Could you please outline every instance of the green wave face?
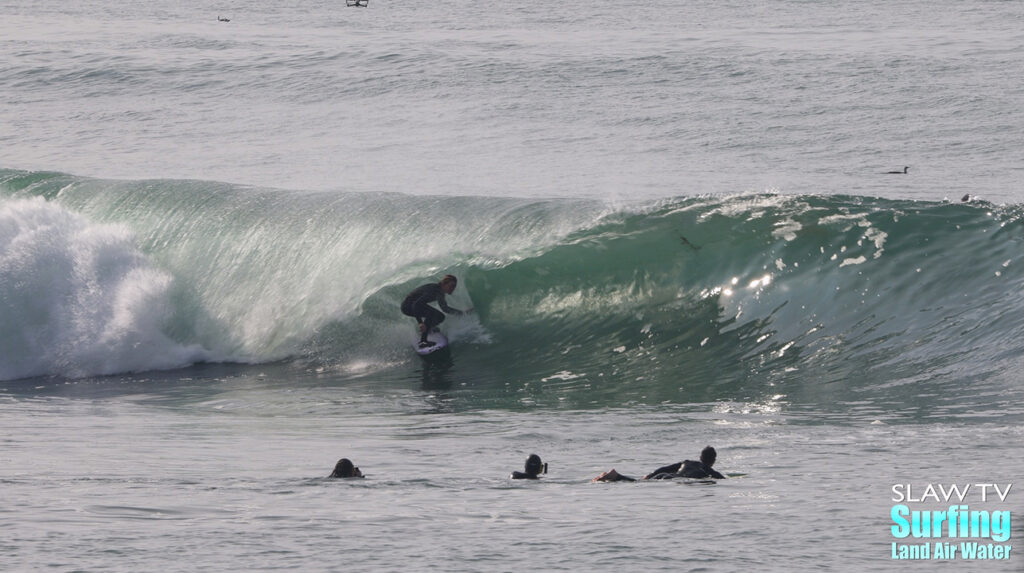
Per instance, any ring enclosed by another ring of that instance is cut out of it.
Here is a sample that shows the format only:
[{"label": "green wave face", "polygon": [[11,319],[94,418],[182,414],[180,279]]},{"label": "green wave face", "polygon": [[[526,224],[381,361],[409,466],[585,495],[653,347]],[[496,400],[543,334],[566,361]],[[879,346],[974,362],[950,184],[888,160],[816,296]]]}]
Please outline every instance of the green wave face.
[{"label": "green wave face", "polygon": [[[966,408],[973,400],[961,390],[965,376],[975,388],[991,383],[1002,390],[1013,382],[1006,376],[1021,354],[1006,336],[1016,336],[1022,310],[1017,296],[1022,278],[1014,263],[1020,234],[1019,209],[982,205],[903,202],[854,197],[745,196],[730,198],[683,198],[640,209],[612,213],[527,257],[494,266],[468,266],[464,278],[491,343],[477,345],[458,359],[492,384],[541,385],[551,403],[616,404],[627,402],[742,400],[769,401],[777,396],[802,397],[813,401],[856,400],[867,388],[901,404],[921,392],[921,385]],[[369,305],[381,318],[403,289],[381,291]]]},{"label": "green wave face", "polygon": [[[476,308],[474,315],[445,321],[453,343],[453,368],[487,388],[510,388],[552,405],[788,398],[853,401],[866,389],[899,403],[927,387],[942,397],[968,383],[973,391],[1005,387],[1022,354],[1016,345],[1021,323],[1019,244],[1022,232],[1019,207],[899,201],[849,196],[790,196],[682,197],[652,204],[613,206],[594,201],[285,192],[194,181],[99,181],[58,174],[0,171],[0,246],[7,265],[0,281],[8,325],[2,344],[26,360],[3,377],[48,374],[75,375],[170,367],[195,360],[265,362],[285,358],[332,367],[359,362],[377,371],[408,363],[412,324],[397,309],[403,295],[416,286],[451,272],[462,279],[452,306]],[[119,361],[132,335],[153,341],[153,362]],[[130,335],[110,338],[113,347],[75,346],[93,333],[110,331],[114,323]],[[88,258],[90,233],[116,235],[102,257]],[[75,305],[104,300],[109,312],[88,314]],[[125,297],[127,291],[147,292],[146,305]],[[68,271],[57,273],[45,261],[66,261]],[[78,228],[75,232],[45,234],[47,228]],[[115,356],[97,368],[93,355]]]}]

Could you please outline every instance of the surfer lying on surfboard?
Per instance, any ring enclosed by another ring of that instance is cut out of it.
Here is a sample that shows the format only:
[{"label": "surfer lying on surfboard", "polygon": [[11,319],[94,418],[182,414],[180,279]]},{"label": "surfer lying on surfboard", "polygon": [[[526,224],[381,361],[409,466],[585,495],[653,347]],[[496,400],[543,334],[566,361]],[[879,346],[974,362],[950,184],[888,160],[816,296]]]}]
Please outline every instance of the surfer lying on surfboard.
[{"label": "surfer lying on surfboard", "polygon": [[461,315],[472,310],[463,311],[448,306],[445,299],[446,294],[451,295],[457,285],[457,279],[452,275],[447,275],[437,283],[429,283],[416,288],[405,298],[401,306],[402,313],[417,320],[421,337],[419,344],[419,348],[434,346],[434,342],[427,340],[428,334],[438,325],[445,320],[445,315],[427,303],[436,302],[444,313]]},{"label": "surfer lying on surfboard", "polygon": [[[699,461],[687,460],[659,468],[644,476],[643,480],[655,480],[681,478],[712,479],[725,479],[725,476],[712,468],[717,458],[717,452],[713,447],[707,446],[701,452]],[[635,478],[619,474],[614,468],[592,479],[592,482],[636,481]]]}]

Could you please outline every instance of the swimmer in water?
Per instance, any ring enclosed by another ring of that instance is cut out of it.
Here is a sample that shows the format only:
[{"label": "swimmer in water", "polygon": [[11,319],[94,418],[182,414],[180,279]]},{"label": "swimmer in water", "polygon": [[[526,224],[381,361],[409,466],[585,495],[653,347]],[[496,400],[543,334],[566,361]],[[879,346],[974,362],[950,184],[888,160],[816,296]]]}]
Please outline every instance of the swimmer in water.
[{"label": "swimmer in water", "polygon": [[337,463],[332,473],[328,478],[360,478],[364,477],[359,468],[354,466],[354,465],[348,458],[342,458]]},{"label": "swimmer in water", "polygon": [[[705,479],[709,478],[718,479],[725,479],[724,475],[711,468],[717,459],[717,452],[713,447],[707,446],[702,450],[699,461],[687,460],[659,468],[644,476],[642,480],[661,479],[690,478]],[[594,478],[592,482],[633,481],[637,480],[634,478],[620,474],[613,469]]]},{"label": "swimmer in water", "polygon": [[531,454],[526,460],[524,468],[525,472],[513,471],[510,477],[512,479],[539,479],[539,474],[547,474],[547,464],[542,462],[541,458],[535,454]]}]

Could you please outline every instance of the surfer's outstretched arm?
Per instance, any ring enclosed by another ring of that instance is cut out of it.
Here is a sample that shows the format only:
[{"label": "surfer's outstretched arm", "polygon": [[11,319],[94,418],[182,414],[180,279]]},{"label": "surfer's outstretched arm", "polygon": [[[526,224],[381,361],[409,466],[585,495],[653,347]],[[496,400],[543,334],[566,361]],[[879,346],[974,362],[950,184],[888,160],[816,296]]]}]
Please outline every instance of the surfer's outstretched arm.
[{"label": "surfer's outstretched arm", "polygon": [[445,313],[457,315],[462,315],[469,311],[465,311],[451,307],[447,304],[445,299],[444,294],[441,294],[437,300],[439,306]]}]

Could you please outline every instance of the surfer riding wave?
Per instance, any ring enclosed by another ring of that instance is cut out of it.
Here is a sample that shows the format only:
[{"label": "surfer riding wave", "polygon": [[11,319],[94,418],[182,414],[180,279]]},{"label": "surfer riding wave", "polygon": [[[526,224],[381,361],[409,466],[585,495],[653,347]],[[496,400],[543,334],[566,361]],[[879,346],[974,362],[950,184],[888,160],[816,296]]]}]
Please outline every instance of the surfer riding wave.
[{"label": "surfer riding wave", "polygon": [[[448,274],[437,283],[429,283],[416,288],[405,298],[401,306],[402,313],[416,319],[421,336],[419,347],[423,348],[434,346],[434,342],[427,340],[429,333],[445,320],[445,313],[450,314],[461,315],[471,311],[472,309],[465,311],[449,307],[445,299],[445,294],[450,295],[455,290],[458,281],[455,276]],[[428,304],[435,301],[444,313],[440,312]]]}]

